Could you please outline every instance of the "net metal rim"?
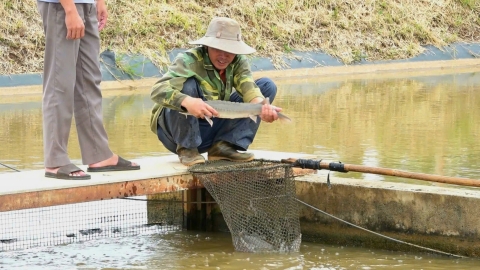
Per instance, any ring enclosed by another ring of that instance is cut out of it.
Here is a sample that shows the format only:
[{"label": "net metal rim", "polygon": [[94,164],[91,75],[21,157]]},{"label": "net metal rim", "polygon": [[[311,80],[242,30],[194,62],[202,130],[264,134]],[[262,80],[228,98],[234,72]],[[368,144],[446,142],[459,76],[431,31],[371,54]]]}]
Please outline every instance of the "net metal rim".
[{"label": "net metal rim", "polygon": [[[200,164],[196,164],[188,168],[187,171],[191,173],[198,174],[203,174],[216,173],[227,172],[248,171],[252,171],[269,169],[282,168],[288,168],[293,166],[287,163],[283,163],[277,160],[259,159],[255,159],[247,162],[239,162],[223,160],[206,161],[205,163]],[[263,167],[258,168],[258,162],[262,165],[268,165]]]}]

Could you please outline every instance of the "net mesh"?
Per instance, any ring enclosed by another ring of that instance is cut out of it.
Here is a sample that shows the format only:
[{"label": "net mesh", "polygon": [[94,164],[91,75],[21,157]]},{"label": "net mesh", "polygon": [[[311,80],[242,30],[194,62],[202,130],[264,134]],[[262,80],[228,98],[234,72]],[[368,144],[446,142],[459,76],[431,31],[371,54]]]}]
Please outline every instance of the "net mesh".
[{"label": "net mesh", "polygon": [[208,161],[204,164],[198,164],[189,168],[189,172],[193,174],[209,192],[219,205],[227,225],[231,233],[234,246],[236,251],[247,252],[274,252],[285,253],[298,251],[301,243],[301,237],[298,205],[295,200],[295,186],[292,166],[275,161],[261,160],[255,160],[245,163],[222,161]]},{"label": "net mesh", "polygon": [[[59,245],[85,241],[102,238],[110,238],[178,231],[182,230],[183,216],[183,192],[172,192],[160,194],[119,199],[105,200],[27,209],[12,211],[0,212],[0,252],[39,247]],[[0,269],[2,269],[1,258],[0,260]]]}]

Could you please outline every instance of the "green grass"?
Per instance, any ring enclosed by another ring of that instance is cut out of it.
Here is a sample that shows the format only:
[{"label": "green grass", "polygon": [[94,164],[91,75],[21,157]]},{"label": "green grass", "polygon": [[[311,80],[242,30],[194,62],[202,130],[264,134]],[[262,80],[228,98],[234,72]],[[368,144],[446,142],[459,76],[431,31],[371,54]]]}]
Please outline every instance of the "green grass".
[{"label": "green grass", "polygon": [[[368,60],[387,60],[411,57],[423,52],[422,45],[433,45],[440,47],[456,42],[478,42],[480,38],[480,0],[425,1],[351,0],[224,0],[220,3],[213,0],[157,0],[140,0],[136,1],[120,0],[107,0],[109,15],[107,26],[101,33],[102,50],[108,48],[119,54],[143,54],[159,67],[164,67],[170,63],[165,53],[174,48],[191,48],[188,42],[203,36],[211,19],[215,16],[224,16],[236,19],[242,25],[244,41],[258,50],[256,56],[270,57],[277,67],[284,67],[282,57],[291,53],[293,49],[300,51],[323,51],[338,58],[348,65],[368,56]],[[9,74],[42,72],[43,62],[44,38],[40,16],[38,13],[35,0],[4,0],[0,7],[0,74]],[[128,66],[123,68],[129,72]]]}]

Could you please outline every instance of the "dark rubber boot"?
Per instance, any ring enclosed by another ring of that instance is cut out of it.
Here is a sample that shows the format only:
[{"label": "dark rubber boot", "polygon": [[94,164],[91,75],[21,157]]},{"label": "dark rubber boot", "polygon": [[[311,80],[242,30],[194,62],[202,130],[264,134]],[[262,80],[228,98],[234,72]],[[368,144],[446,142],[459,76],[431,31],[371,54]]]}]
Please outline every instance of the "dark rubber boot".
[{"label": "dark rubber boot", "polygon": [[250,161],[254,159],[254,155],[251,153],[242,153],[237,151],[230,143],[224,141],[220,141],[216,143],[208,150],[208,160],[228,160],[238,162],[245,162]]},{"label": "dark rubber boot", "polygon": [[199,153],[197,149],[189,149],[181,147],[177,150],[177,152],[178,156],[181,163],[186,166],[191,166],[195,164],[204,163],[205,163],[205,158],[201,155]]}]

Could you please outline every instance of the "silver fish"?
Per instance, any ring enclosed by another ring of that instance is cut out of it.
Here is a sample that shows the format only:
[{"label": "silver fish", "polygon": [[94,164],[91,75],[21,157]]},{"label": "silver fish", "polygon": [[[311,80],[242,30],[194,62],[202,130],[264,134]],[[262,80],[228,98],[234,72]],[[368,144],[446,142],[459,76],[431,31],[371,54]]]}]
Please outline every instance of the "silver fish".
[{"label": "silver fish", "polygon": [[[235,119],[240,118],[245,118],[250,117],[256,124],[258,116],[261,114],[261,109],[264,104],[270,104],[268,97],[261,102],[256,104],[252,103],[246,103],[234,102],[218,100],[209,100],[204,102],[213,107],[218,113],[217,118]],[[292,121],[289,117],[281,113],[277,113],[280,121]],[[213,122],[210,118],[205,116],[205,120],[213,127]],[[186,112],[179,112],[186,115],[191,115],[190,113]]]}]

